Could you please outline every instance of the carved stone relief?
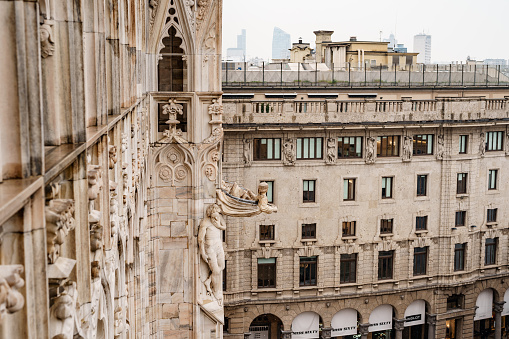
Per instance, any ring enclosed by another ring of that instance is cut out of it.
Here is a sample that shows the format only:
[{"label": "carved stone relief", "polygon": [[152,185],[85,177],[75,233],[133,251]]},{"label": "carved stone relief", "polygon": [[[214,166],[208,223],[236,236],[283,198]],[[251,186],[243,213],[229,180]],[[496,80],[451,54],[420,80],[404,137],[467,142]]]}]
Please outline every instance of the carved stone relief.
[{"label": "carved stone relief", "polygon": [[41,24],[40,31],[41,56],[41,57],[46,58],[53,55],[55,48],[55,43],[53,39],[52,22],[47,20],[46,19],[42,25]]},{"label": "carved stone relief", "polygon": [[22,309],[24,305],[24,296],[17,290],[24,286],[24,281],[20,276],[23,272],[23,265],[0,265],[0,319],[6,314],[12,314]]},{"label": "carved stone relief", "polygon": [[481,157],[484,157],[485,155],[486,148],[485,133],[481,132],[480,135],[479,153]]},{"label": "carved stone relief", "polygon": [[329,164],[334,164],[336,161],[337,156],[336,155],[336,148],[337,144],[335,139],[333,138],[328,138],[327,141],[327,152],[326,163]]},{"label": "carved stone relief", "polygon": [[413,141],[412,137],[408,136],[404,136],[403,139],[403,155],[402,160],[405,162],[411,161],[413,149]]},{"label": "carved stone relief", "polygon": [[369,137],[367,138],[366,151],[366,158],[365,162],[368,164],[372,164],[375,163],[376,159],[376,138],[374,137]]},{"label": "carved stone relief", "polygon": [[440,134],[442,135],[438,135],[437,140],[437,150],[436,157],[438,160],[442,160],[445,154],[444,137],[444,135]]},{"label": "carved stone relief", "polygon": [[112,145],[110,145],[109,148],[109,169],[114,169],[114,167],[117,162],[117,150],[116,146]]},{"label": "carved stone relief", "polygon": [[60,255],[60,247],[64,242],[66,237],[70,231],[74,229],[74,220],[73,216],[74,212],[74,201],[70,199],[54,199],[49,201],[49,205],[45,207],[47,241],[48,263],[50,264],[54,264]]},{"label": "carved stone relief", "polygon": [[67,282],[63,288],[65,290],[52,300],[53,305],[50,308],[50,317],[49,322],[50,338],[61,338],[63,339],[74,338],[74,333],[76,318],[76,306],[77,294],[76,283],[72,282]]},{"label": "carved stone relief", "polygon": [[294,140],[292,139],[285,139],[283,145],[283,161],[284,165],[295,165],[295,162],[296,158]]},{"label": "carved stone relief", "polygon": [[244,164],[247,166],[251,166],[252,162],[252,151],[253,153],[252,146],[252,139],[244,139],[243,142],[243,156]]}]

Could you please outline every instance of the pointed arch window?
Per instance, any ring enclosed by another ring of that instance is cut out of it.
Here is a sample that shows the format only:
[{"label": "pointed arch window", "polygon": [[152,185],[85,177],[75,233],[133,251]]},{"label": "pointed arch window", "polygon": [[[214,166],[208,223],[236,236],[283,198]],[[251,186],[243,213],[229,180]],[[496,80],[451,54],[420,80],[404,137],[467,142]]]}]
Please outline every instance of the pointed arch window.
[{"label": "pointed arch window", "polygon": [[[158,65],[158,91],[182,92],[187,90],[187,74],[186,63],[183,59],[184,55],[184,51],[181,46],[183,42],[181,38],[177,36],[177,30],[172,25],[168,30],[169,36],[162,39],[164,47],[160,52],[161,58]],[[177,21],[177,18],[172,19]]]}]

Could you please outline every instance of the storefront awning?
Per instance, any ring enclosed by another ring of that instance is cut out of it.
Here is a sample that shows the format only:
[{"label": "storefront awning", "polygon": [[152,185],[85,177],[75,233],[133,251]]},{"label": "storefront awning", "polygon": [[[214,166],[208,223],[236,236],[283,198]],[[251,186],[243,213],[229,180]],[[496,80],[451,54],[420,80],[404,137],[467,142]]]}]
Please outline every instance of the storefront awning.
[{"label": "storefront awning", "polygon": [[332,331],[332,337],[344,336],[349,335],[353,335],[357,334],[357,311],[353,309],[343,309],[335,314],[332,319],[331,323]]},{"label": "storefront awning", "polygon": [[477,307],[475,312],[474,321],[485,319],[492,318],[493,296],[493,290],[487,289],[481,292],[478,297],[476,303],[476,307]]},{"label": "storefront awning", "polygon": [[393,310],[391,305],[381,305],[374,309],[369,318],[369,323],[372,325],[368,329],[369,332],[374,332],[392,329],[393,314]]},{"label": "storefront awning", "polygon": [[292,339],[304,339],[319,338],[319,314],[312,312],[304,312],[295,317],[292,323]]},{"label": "storefront awning", "polygon": [[425,300],[416,300],[409,305],[406,309],[404,315],[405,322],[404,325],[406,327],[418,325],[421,325],[425,323]]}]

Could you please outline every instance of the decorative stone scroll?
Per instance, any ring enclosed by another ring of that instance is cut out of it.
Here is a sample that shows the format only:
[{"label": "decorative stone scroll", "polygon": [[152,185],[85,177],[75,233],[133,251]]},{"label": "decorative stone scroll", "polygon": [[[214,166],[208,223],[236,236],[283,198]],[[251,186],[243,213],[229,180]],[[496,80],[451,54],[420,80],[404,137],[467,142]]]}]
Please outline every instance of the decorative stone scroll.
[{"label": "decorative stone scroll", "polygon": [[71,199],[54,199],[49,201],[49,205],[45,207],[45,213],[46,223],[48,264],[54,264],[60,255],[60,246],[63,244],[68,233],[74,229],[74,220],[73,216],[74,212],[74,201]]},{"label": "decorative stone scroll", "polygon": [[365,160],[366,164],[374,164],[376,160],[376,138],[374,137],[369,137],[367,138],[366,149],[366,158]]},{"label": "decorative stone scroll", "polygon": [[17,290],[24,286],[24,281],[20,275],[23,271],[23,265],[0,265],[0,318],[3,318],[5,314],[12,314],[22,309],[24,305],[24,296]]}]

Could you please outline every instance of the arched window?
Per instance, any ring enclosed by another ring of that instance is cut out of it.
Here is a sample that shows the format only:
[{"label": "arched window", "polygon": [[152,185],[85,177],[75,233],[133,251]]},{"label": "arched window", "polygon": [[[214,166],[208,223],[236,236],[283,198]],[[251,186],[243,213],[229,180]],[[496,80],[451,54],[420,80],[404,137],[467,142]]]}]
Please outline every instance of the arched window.
[{"label": "arched window", "polygon": [[159,62],[158,69],[158,87],[159,91],[183,92],[187,90],[186,71],[185,61],[183,59],[184,51],[181,47],[183,41],[180,37],[176,36],[177,32],[175,28],[172,26],[168,30],[169,36],[162,39],[164,46],[160,53],[162,58]]}]

